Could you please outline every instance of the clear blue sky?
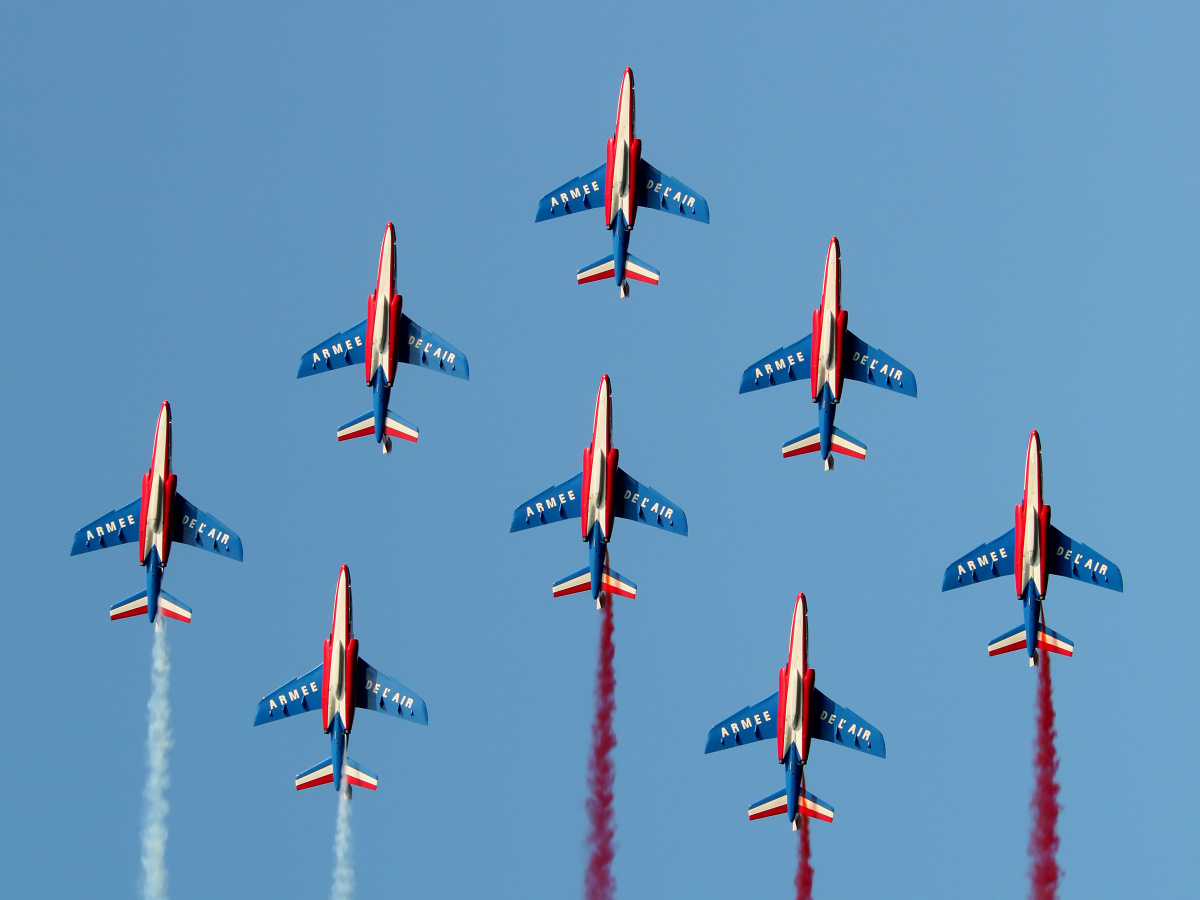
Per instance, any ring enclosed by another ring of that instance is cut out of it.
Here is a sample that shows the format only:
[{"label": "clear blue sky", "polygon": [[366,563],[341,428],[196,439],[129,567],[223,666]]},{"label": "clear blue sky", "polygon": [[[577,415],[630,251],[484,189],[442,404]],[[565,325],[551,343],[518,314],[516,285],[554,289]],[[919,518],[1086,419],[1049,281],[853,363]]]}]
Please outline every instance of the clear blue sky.
[{"label": "clear blue sky", "polygon": [[[1194,889],[1196,604],[1197,97],[1196,4],[904,4],[563,4],[149,5],[8,5],[0,14],[0,264],[5,330],[0,556],[6,575],[3,677],[7,707],[0,862],[9,896],[130,896],[137,882],[151,632],[146,622],[108,623],[106,609],[144,584],[132,547],[69,559],[74,529],[138,494],[160,401],[172,401],[179,490],[241,533],[245,564],[177,549],[164,586],[195,609],[194,624],[171,628],[174,747],[168,856],[174,897],[326,895],[336,802],[332,789],[296,795],[290,779],[330,751],[316,717],[252,729],[256,700],[319,662],[339,564],[351,566],[362,655],[426,697],[428,730],[363,713],[353,732],[353,756],[380,774],[379,794],[355,797],[356,866],[361,896],[567,897],[582,886],[585,772],[598,619],[586,599],[553,600],[549,584],[587,561],[573,526],[508,535],[514,505],[578,471],[600,374],[614,379],[614,438],[624,466],[687,510],[688,539],[618,522],[612,561],[641,591],[616,609],[618,890],[625,896],[789,895],[795,840],[780,820],[747,824],[746,805],[783,786],[770,746],[703,756],[709,726],[773,690],[796,590],[808,593],[816,684],[887,735],[886,761],[816,745],[808,786],[837,809],[837,822],[812,829],[818,895],[1014,897],[1025,892],[1034,679],[1019,656],[988,659],[985,642],[1021,621],[1007,581],[941,595],[944,565],[1011,526],[1029,428],[1040,429],[1053,521],[1122,566],[1123,596],[1056,579],[1046,604],[1049,624],[1076,642],[1077,657],[1054,667],[1061,758],[1063,897],[1177,896]],[[912,368],[921,389],[916,401],[848,382],[837,424],[870,445],[867,461],[781,460],[780,444],[816,424],[804,386],[739,397],[742,367],[808,332],[830,235],[842,239],[845,305],[853,331]],[[404,309],[469,355],[469,384],[409,368],[398,375],[392,408],[421,427],[421,441],[384,460],[373,443],[336,444],[334,428],[371,406],[358,371],[296,381],[300,352],[364,317],[384,224],[396,221]],[[603,162],[623,66],[635,69],[644,157],[709,199],[710,227],[643,211],[631,247],[663,276],[619,303],[612,283],[577,288],[573,272],[612,249],[598,214],[534,226],[539,196]]]}]

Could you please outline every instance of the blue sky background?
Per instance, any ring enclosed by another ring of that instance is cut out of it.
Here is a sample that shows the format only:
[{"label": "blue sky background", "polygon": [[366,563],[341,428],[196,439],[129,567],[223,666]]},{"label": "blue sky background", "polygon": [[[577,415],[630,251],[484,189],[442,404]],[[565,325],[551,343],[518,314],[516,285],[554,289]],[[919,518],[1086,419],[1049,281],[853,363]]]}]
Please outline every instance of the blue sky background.
[{"label": "blue sky background", "polygon": [[[614,437],[624,467],[687,510],[688,539],[618,522],[611,557],[641,595],[616,607],[618,889],[623,896],[788,896],[796,842],[781,820],[746,823],[746,806],[783,785],[769,745],[703,756],[709,726],[773,690],[796,590],[807,592],[816,684],[886,734],[886,761],[815,745],[808,787],[838,810],[835,824],[813,826],[817,895],[1014,897],[1025,892],[1035,678],[1019,655],[989,660],[985,643],[1021,621],[1008,581],[941,595],[944,565],[1011,526],[1029,429],[1040,429],[1053,522],[1122,566],[1123,596],[1055,579],[1047,619],[1078,651],[1056,667],[1065,898],[1188,893],[1196,835],[1196,487],[1197,6],[1191,3],[940,4],[354,5],[7,5],[0,13],[0,265],[5,333],[0,554],[7,580],[0,674],[8,688],[0,862],[9,896],[128,896],[137,889],[151,630],[143,620],[109,624],[105,610],[145,584],[133,547],[69,559],[73,531],[138,494],[160,401],[171,400],[180,491],[241,533],[245,564],[178,549],[164,586],[196,610],[193,625],[171,627],[173,730],[168,858],[174,897],[326,895],[336,801],[331,789],[295,794],[290,779],[330,752],[316,717],[253,730],[253,707],[265,692],[319,663],[339,564],[351,566],[362,655],[427,698],[428,730],[363,713],[353,730],[353,756],[380,774],[380,791],[354,799],[356,872],[361,896],[562,897],[582,890],[585,772],[598,620],[587,599],[553,600],[549,584],[587,562],[574,525],[508,535],[514,505],[578,471],[601,373],[614,380]],[[837,423],[870,446],[867,461],[781,460],[779,445],[816,424],[804,386],[738,396],[744,366],[808,332],[830,234],[841,238],[849,327],[917,374],[917,401],[849,382]],[[469,384],[410,368],[399,372],[391,408],[421,426],[421,441],[383,459],[374,443],[337,444],[333,430],[371,405],[358,370],[296,381],[300,352],[363,317],[386,221],[396,222],[404,310],[468,354]],[[612,249],[597,213],[534,226],[538,197],[603,162],[624,65],[635,69],[644,157],[709,199],[709,227],[643,211],[631,250],[663,272],[660,287],[575,286],[574,271]]]}]

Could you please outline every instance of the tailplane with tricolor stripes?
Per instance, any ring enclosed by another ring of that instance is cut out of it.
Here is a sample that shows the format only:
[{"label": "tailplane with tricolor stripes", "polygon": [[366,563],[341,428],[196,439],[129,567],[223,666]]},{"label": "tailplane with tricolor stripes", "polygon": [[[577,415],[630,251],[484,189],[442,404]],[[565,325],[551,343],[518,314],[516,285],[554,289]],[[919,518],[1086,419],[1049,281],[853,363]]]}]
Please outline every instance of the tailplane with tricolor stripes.
[{"label": "tailplane with tricolor stripes", "polygon": [[[389,452],[391,447],[390,436],[415,443],[419,440],[419,429],[412,423],[387,410],[384,419],[384,453]],[[375,411],[370,411],[340,427],[336,433],[339,441],[375,435]]]},{"label": "tailplane with tricolor stripes", "polygon": [[[637,585],[605,565],[600,570],[601,592],[633,599],[636,597]],[[559,597],[591,590],[591,567],[586,567],[554,583],[552,588],[553,596]],[[597,608],[601,602],[597,599]]]},{"label": "tailplane with tricolor stripes", "polygon": [[[988,651],[990,656],[1026,649],[1027,645],[1026,626],[1023,624],[989,642]],[[1069,657],[1073,656],[1073,642],[1049,629],[1043,623],[1039,623],[1036,644],[1038,648]]]},{"label": "tailplane with tricolor stripes", "polygon": [[[295,782],[297,791],[334,782],[333,759],[330,757],[296,777]],[[347,756],[342,768],[342,778],[352,785],[377,791],[378,777]]]},{"label": "tailplane with tricolor stripes", "polygon": [[[754,804],[749,807],[749,819],[754,820],[787,813],[787,790],[783,789]],[[801,787],[798,799],[798,812],[802,815],[828,822],[833,822],[834,809]]]}]

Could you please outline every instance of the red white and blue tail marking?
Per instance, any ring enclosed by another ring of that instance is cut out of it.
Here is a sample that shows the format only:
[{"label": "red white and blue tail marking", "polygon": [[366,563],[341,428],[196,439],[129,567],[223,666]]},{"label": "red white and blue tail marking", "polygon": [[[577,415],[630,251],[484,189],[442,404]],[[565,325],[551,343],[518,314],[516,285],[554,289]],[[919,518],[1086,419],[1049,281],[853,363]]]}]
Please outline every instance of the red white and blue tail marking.
[{"label": "red white and blue tail marking", "polygon": [[[989,657],[1014,651],[1026,649],[1026,627],[1021,625],[993,640],[988,646]],[[1066,656],[1072,657],[1074,645],[1072,641],[1047,628],[1042,623],[1039,627],[1037,638],[1037,646],[1044,650]]]},{"label": "red white and blue tail marking", "polygon": [[615,264],[613,254],[577,271],[577,283],[581,284],[593,282],[615,277]]},{"label": "red white and blue tail marking", "polygon": [[[749,819],[754,820],[787,813],[787,805],[786,788],[749,807]],[[834,809],[806,791],[801,790],[798,807],[798,812],[802,815],[828,822],[833,822]]]},{"label": "red white and blue tail marking", "polygon": [[820,429],[816,428],[784,444],[782,449],[784,458],[788,458],[817,451],[820,449]]},{"label": "red white and blue tail marking", "polygon": [[[636,598],[637,585],[607,567],[603,567],[601,577],[602,590],[610,594],[632,599]],[[591,590],[590,568],[584,568],[578,572],[568,576],[555,583],[552,588],[553,596],[559,597]]]},{"label": "red white and blue tail marking", "polygon": [[116,620],[147,613],[148,601],[148,594],[145,590],[111,607],[110,612],[110,620]]},{"label": "red white and blue tail marking", "polygon": [[192,609],[164,591],[159,595],[159,612],[163,615],[189,624],[192,617]]},{"label": "red white and blue tail marking", "polygon": [[375,791],[378,785],[378,777],[373,773],[363,767],[352,759],[347,758],[343,770],[343,775],[350,784]]},{"label": "red white and blue tail marking", "polygon": [[[375,430],[375,415],[373,410],[340,427],[337,432],[337,440],[342,441],[367,436],[374,436]],[[412,442],[418,442],[419,430],[414,424],[395,415],[388,411],[385,421],[385,434]]]},{"label": "red white and blue tail marking", "polygon": [[333,782],[333,769],[332,758],[330,758],[299,775],[295,778],[296,790],[302,790]]}]

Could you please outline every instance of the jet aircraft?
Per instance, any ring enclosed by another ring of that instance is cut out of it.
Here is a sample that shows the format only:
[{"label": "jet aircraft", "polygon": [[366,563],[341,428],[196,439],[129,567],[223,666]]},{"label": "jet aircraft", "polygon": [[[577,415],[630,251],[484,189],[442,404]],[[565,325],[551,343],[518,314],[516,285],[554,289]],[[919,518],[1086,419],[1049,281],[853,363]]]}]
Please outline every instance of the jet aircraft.
[{"label": "jet aircraft", "polygon": [[173,542],[196,547],[239,561],[243,559],[242,540],[218,519],[194,506],[176,490],[177,478],[171,470],[172,422],[170,404],[165,400],[161,406],[156,428],[150,470],[143,474],[141,496],[124,507],[110,512],[75,533],[71,556],[137,541],[140,563],[146,570],[146,589],[110,608],[110,620],[132,617],[144,611],[157,629],[161,627],[160,614],[186,623],[191,621],[192,610],[160,587]]},{"label": "jet aircraft", "polygon": [[583,471],[567,481],[539,493],[514,511],[510,533],[573,518],[580,518],[582,539],[589,543],[590,565],[553,584],[553,595],[557,597],[590,590],[599,610],[605,593],[631,598],[636,596],[636,585],[609,568],[607,546],[612,534],[615,515],[687,536],[687,517],[678,506],[646,485],[639,483],[618,466],[618,450],[611,444],[611,384],[606,373],[600,383],[596,403],[592,441],[583,451]]},{"label": "jet aircraft", "polygon": [[353,365],[365,364],[366,382],[374,392],[374,409],[346,423],[336,431],[339,442],[373,434],[385,454],[391,451],[393,437],[413,442],[418,441],[419,429],[414,424],[392,413],[388,406],[397,363],[401,362],[435,371],[465,380],[469,379],[467,359],[461,352],[436,334],[421,327],[402,312],[402,297],[396,293],[396,243],[394,225],[388,222],[382,243],[375,291],[367,297],[367,319],[350,329],[332,336],[304,354],[299,365],[298,378]]},{"label": "jet aircraft", "polygon": [[852,711],[835,703],[815,687],[815,671],[807,667],[808,639],[806,599],[800,592],[794,608],[787,665],[779,670],[779,690],[759,703],[746,707],[712,728],[708,736],[705,752],[709,753],[775,737],[779,762],[785,766],[785,788],[749,806],[749,819],[753,820],[786,813],[795,831],[802,815],[832,822],[835,809],[806,791],[804,770],[809,758],[810,742],[813,737],[856,749],[880,758],[886,757],[884,737],[877,729]]},{"label": "jet aircraft", "polygon": [[632,69],[626,68],[622,80],[614,135],[607,142],[606,162],[591,172],[573,179],[541,199],[534,221],[538,222],[600,207],[602,195],[606,228],[613,232],[613,253],[579,270],[576,277],[579,284],[612,278],[618,283],[621,298],[629,295],[629,278],[655,285],[659,283],[660,271],[628,253],[630,234],[634,226],[638,207],[654,208],[705,223],[710,221],[707,201],[677,179],[662,173],[641,157],[641,140],[635,137],[635,96]]},{"label": "jet aircraft", "polygon": [[358,641],[353,635],[351,584],[348,567],[342,564],[336,589],[331,634],[323,643],[323,663],[311,671],[288,682],[259,702],[254,725],[280,720],[318,709],[322,710],[324,732],[330,735],[332,748],[331,757],[300,774],[295,779],[296,789],[301,790],[330,783],[340,792],[343,775],[349,784],[376,791],[379,778],[348,756],[348,743],[356,708],[370,709],[423,725],[428,724],[426,703],[405,685],[378,671],[359,656]]},{"label": "jet aircraft", "polygon": [[1073,656],[1073,642],[1046,627],[1043,605],[1050,573],[1117,591],[1123,591],[1122,575],[1116,565],[1085,545],[1071,538],[1050,524],[1051,507],[1043,502],[1041,447],[1038,431],[1032,430],[1028,443],[1023,500],[1015,509],[1015,526],[996,539],[980,546],[946,568],[942,591],[1003,576],[1015,576],[1015,589],[1024,606],[1024,623],[993,640],[988,646],[990,657],[1026,648],[1030,668],[1038,664],[1038,648],[1067,656]]},{"label": "jet aircraft", "polygon": [[840,246],[836,236],[831,239],[828,249],[820,309],[813,311],[813,332],[796,343],[781,348],[748,367],[743,374],[739,394],[809,378],[813,403],[818,404],[818,427],[783,444],[783,458],[819,451],[826,471],[834,468],[833,452],[865,460],[867,446],[833,425],[836,409],[841,399],[843,384],[846,377],[913,397],[917,394],[916,380],[910,370],[879,350],[868,345],[847,329],[848,313],[840,308],[841,280]]}]

